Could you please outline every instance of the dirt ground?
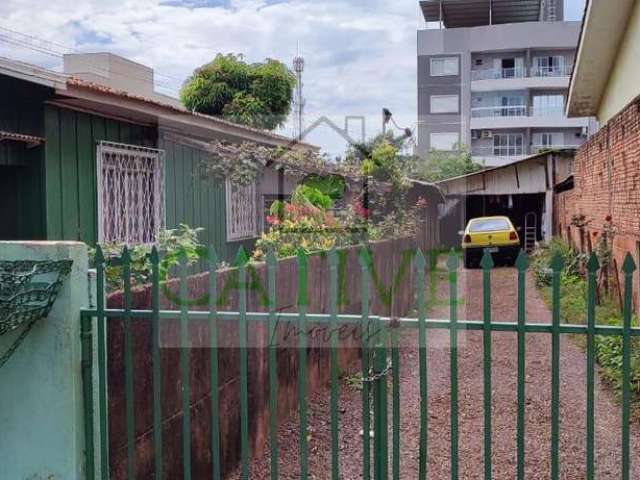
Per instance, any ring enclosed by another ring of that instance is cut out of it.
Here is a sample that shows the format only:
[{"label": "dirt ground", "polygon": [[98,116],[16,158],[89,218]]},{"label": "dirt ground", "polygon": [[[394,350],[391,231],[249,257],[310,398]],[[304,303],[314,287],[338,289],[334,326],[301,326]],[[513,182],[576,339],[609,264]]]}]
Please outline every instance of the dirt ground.
[{"label": "dirt ground", "polygon": [[[550,479],[551,357],[551,338],[549,334],[526,334],[526,479]],[[483,479],[483,353],[482,332],[462,331],[459,337],[459,479]],[[499,332],[492,335],[493,418],[493,477],[499,480],[513,479],[516,475],[517,349],[515,332]],[[562,479],[584,479],[586,452],[586,396],[585,355],[573,339],[561,336],[560,466]],[[450,427],[449,331],[428,330],[428,479],[450,479],[449,431]],[[419,373],[416,331],[407,329],[401,333],[400,373],[401,395],[401,479],[418,479],[419,417]],[[596,379],[596,479],[620,479],[621,463],[621,409],[611,392]],[[362,478],[361,419],[361,392],[342,382],[340,394],[340,478],[351,480]],[[331,444],[330,440],[329,389],[309,398],[310,452],[309,477],[315,479],[330,479]],[[495,269],[492,278],[493,321],[516,321],[516,273],[513,268]],[[459,319],[482,320],[482,273],[478,270],[461,270],[459,278]],[[295,415],[279,427],[279,466],[281,479],[298,479],[298,421]],[[527,282],[527,322],[551,322],[550,313],[529,276]],[[431,318],[449,318],[448,283],[442,273],[437,288],[437,299],[428,313]],[[251,479],[269,478],[269,457],[255,458],[251,469]],[[633,424],[631,452],[638,452],[640,447],[638,425]],[[640,479],[640,459],[632,453],[632,479]]]}]

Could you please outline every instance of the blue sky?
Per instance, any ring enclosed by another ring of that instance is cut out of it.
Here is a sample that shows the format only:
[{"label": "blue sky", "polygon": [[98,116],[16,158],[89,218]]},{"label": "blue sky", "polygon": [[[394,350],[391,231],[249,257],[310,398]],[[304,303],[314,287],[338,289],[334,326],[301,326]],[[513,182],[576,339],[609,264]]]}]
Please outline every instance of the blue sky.
[{"label": "blue sky", "polygon": [[[416,30],[421,24],[417,0],[71,0],[1,0],[0,5],[0,27],[35,35],[57,45],[41,45],[35,40],[29,41],[32,49],[10,44],[0,34],[0,55],[58,68],[62,60],[57,56],[68,47],[82,51],[111,51],[155,67],[157,88],[164,93],[174,93],[194,68],[210,60],[219,52],[243,53],[250,62],[274,58],[290,63],[298,47],[305,58],[304,92],[307,102],[307,124],[324,114],[342,126],[345,116],[363,116],[366,120],[367,135],[373,135],[380,129],[380,108],[389,107],[400,126],[416,127]],[[310,138],[335,156],[345,148],[343,142],[327,128],[316,131]],[[567,20],[580,20],[582,15],[584,0],[566,0]]]}]

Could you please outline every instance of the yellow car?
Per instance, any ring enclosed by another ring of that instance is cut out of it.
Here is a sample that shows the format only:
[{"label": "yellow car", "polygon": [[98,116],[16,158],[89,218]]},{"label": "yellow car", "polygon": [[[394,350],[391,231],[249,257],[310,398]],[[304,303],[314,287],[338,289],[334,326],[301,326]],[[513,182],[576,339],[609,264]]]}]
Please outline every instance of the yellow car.
[{"label": "yellow car", "polygon": [[468,223],[466,228],[462,233],[462,247],[464,254],[464,264],[466,268],[471,268],[479,265],[481,259],[485,249],[492,253],[495,259],[499,257],[513,264],[520,250],[520,240],[516,229],[507,216],[489,216],[471,219]]}]

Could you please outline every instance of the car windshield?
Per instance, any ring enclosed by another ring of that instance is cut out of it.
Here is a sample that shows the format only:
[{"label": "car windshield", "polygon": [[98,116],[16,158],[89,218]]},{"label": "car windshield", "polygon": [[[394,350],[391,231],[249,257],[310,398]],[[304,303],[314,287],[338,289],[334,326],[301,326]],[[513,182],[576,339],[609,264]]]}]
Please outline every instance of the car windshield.
[{"label": "car windshield", "polygon": [[505,219],[501,218],[497,218],[493,219],[489,219],[475,220],[471,222],[469,229],[470,232],[485,232],[506,230],[510,230],[509,222]]}]

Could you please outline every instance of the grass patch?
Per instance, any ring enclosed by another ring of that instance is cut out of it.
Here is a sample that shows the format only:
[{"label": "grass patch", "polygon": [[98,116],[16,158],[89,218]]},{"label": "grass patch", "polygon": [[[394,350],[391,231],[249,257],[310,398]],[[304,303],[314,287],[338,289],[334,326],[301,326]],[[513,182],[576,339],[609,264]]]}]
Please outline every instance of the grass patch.
[{"label": "grass patch", "polygon": [[[555,239],[548,247],[538,250],[534,255],[532,263],[534,278],[546,304],[551,308],[552,304],[552,293],[549,284],[547,267],[553,255],[559,251],[565,258],[566,266],[560,277],[560,322],[568,324],[586,324],[587,299],[587,281],[577,273],[580,264],[583,260],[569,247]],[[622,336],[595,336],[595,353],[601,377],[614,391],[617,398],[621,398],[622,386]],[[602,298],[600,304],[596,306],[596,325],[622,326],[623,320],[617,301],[611,298]],[[634,413],[637,418],[640,410],[640,338],[632,336],[631,371],[631,389],[634,394]],[[576,334],[571,336],[574,341],[584,348],[586,344],[586,335]],[[639,326],[638,317],[633,317],[632,326]]]}]

